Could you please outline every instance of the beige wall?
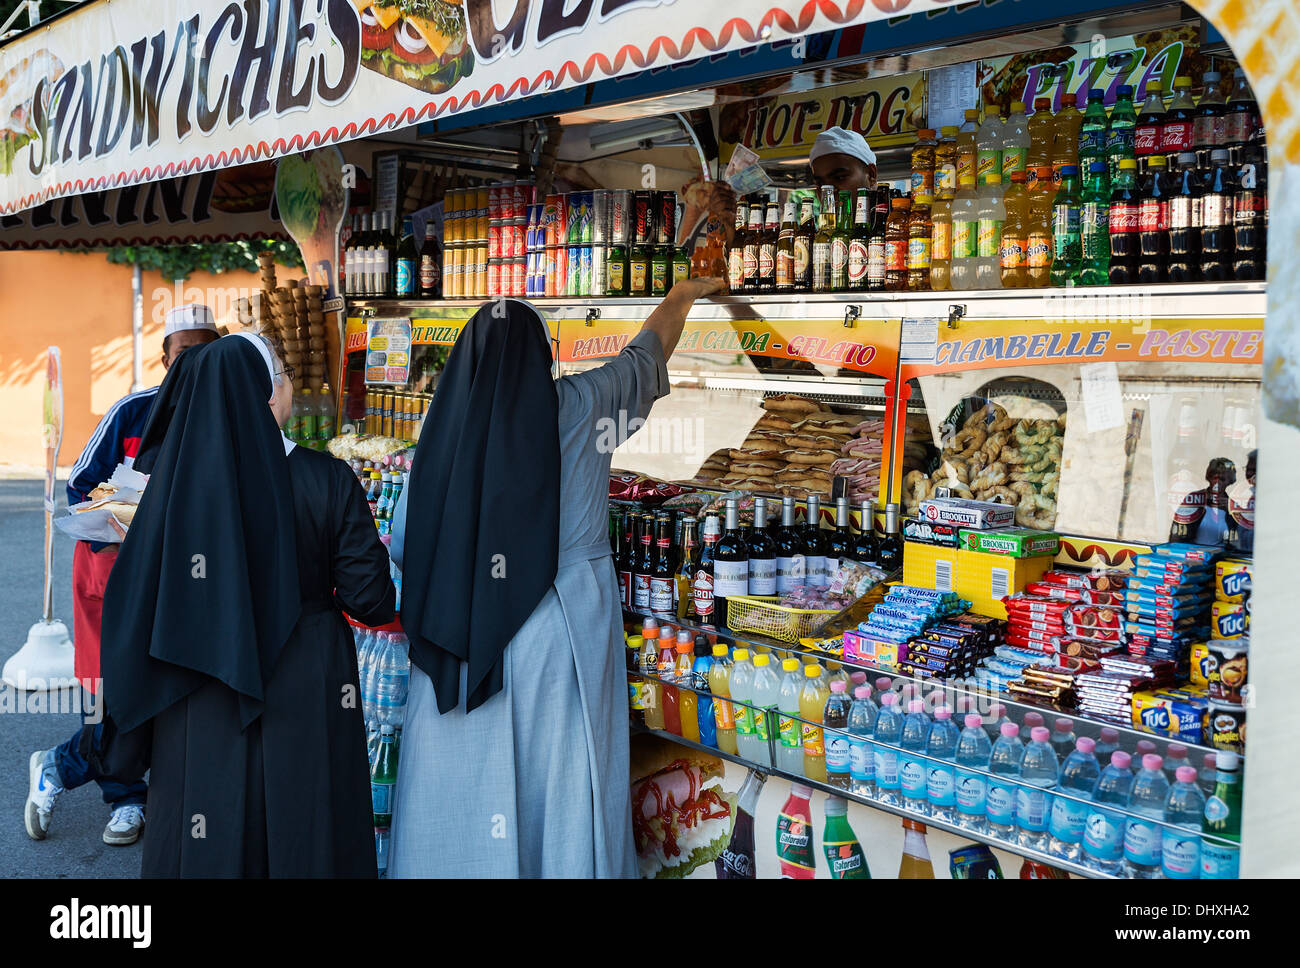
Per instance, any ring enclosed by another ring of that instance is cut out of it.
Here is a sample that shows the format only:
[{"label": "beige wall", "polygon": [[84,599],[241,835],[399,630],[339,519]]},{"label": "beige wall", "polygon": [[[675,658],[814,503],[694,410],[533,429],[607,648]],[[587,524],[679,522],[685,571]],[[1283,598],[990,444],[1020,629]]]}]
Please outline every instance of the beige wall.
[{"label": "beige wall", "polygon": [[[0,252],[0,416],[0,471],[7,465],[43,468],[42,403],[47,346],[58,346],[61,352],[64,393],[64,430],[59,465],[73,464],[103,413],[132,387],[132,267],[109,264],[103,255],[48,252]],[[196,273],[178,288],[153,271],[144,274],[143,386],[157,386],[164,372],[160,362],[163,313],[178,301],[203,301],[214,307],[220,325],[228,322],[238,289],[257,287],[256,273],[233,272],[216,275]]]}]

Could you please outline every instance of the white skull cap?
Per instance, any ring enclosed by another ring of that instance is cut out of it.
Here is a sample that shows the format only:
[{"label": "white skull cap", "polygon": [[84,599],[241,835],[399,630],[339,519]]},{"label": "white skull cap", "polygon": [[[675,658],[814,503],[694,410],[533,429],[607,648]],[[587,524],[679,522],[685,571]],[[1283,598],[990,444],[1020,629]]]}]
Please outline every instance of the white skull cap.
[{"label": "white skull cap", "polygon": [[208,330],[213,332],[217,330],[212,312],[206,305],[198,303],[177,306],[168,311],[165,318],[164,337],[183,330]]},{"label": "white skull cap", "polygon": [[845,154],[857,158],[867,165],[876,165],[876,157],[863,136],[855,132],[837,126],[825,130],[818,135],[809,154],[809,164],[824,155],[838,153]]}]

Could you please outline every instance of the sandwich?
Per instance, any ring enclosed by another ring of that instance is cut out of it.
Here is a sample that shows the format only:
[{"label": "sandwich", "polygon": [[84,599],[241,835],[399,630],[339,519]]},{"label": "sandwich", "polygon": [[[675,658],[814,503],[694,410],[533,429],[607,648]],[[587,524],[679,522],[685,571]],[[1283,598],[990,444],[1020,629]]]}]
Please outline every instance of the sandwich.
[{"label": "sandwich", "polygon": [[[48,116],[48,92],[53,90],[55,83],[64,72],[63,63],[47,49],[40,49],[17,61],[6,71],[0,72],[0,175],[11,175],[15,157],[20,150],[41,135],[40,116]],[[47,80],[45,103],[39,106],[34,104],[34,91],[26,83],[35,77]]]},{"label": "sandwich", "polygon": [[753,430],[760,431],[773,431],[786,432],[791,430],[797,417],[792,418],[788,415],[769,412],[765,414],[755,423]]},{"label": "sandwich", "polygon": [[641,877],[665,879],[684,878],[700,866],[716,859],[729,842],[731,827],[731,797],[712,781],[723,776],[723,762],[717,758],[650,735],[633,737],[631,755],[633,832]]},{"label": "sandwich", "polygon": [[352,0],[360,16],[362,32],[362,65],[383,75],[430,94],[435,94],[449,89],[472,72],[474,65],[473,50],[468,37],[465,13],[461,0]]},{"label": "sandwich", "polygon": [[765,399],[762,404],[763,408],[767,411],[790,415],[796,419],[800,416],[820,411],[820,405],[806,398],[791,393],[775,394]]}]

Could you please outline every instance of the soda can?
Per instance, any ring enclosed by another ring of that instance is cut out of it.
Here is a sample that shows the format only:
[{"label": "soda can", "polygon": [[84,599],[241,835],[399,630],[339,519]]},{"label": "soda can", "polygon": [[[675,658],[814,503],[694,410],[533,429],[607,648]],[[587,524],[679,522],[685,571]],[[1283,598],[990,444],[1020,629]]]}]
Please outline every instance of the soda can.
[{"label": "soda can", "polygon": [[506,291],[508,296],[525,296],[526,284],[526,257],[517,257],[510,260],[510,282]]},{"label": "soda can", "polygon": [[613,244],[626,244],[630,241],[631,226],[634,219],[632,193],[627,190],[610,190],[607,194],[608,243]]},{"label": "soda can", "polygon": [[511,201],[509,206],[510,214],[508,217],[515,219],[526,217],[527,213],[527,203],[525,197],[525,183],[517,181],[511,184]]},{"label": "soda can", "polygon": [[502,219],[502,190],[500,185],[494,185],[489,188],[488,216],[490,221]]},{"label": "soda can", "polygon": [[606,190],[594,190],[592,193],[591,212],[592,236],[591,240],[593,244],[608,244],[609,221],[609,198],[610,192]]},{"label": "soda can", "polygon": [[558,208],[559,204],[559,195],[548,195],[543,205],[541,215],[540,226],[542,233],[542,242],[547,248],[556,245],[556,237],[558,232],[559,220]]},{"label": "soda can", "polygon": [[559,246],[568,245],[569,225],[571,215],[566,196],[561,193],[556,196],[556,217],[555,244]]},{"label": "soda can", "polygon": [[488,244],[488,258],[501,258],[503,255],[503,227],[498,220],[494,222],[490,221],[489,227]]},{"label": "soda can", "polygon": [[526,256],[528,250],[526,233],[527,229],[525,218],[516,218],[510,226],[510,231],[512,246],[512,258],[521,258]]},{"label": "soda can", "polygon": [[633,223],[634,243],[640,245],[649,244],[654,230],[654,199],[655,193],[651,191],[636,191],[633,197],[634,210]]},{"label": "soda can", "polygon": [[495,297],[503,294],[501,279],[501,272],[502,260],[499,258],[489,258],[487,265],[487,288],[489,297]]},{"label": "soda can", "polygon": [[1004,879],[997,859],[987,845],[971,845],[949,851],[950,863],[950,872],[952,879]]},{"label": "soda can", "polygon": [[656,193],[657,208],[655,214],[655,245],[673,245],[673,240],[676,211],[676,193],[672,191],[661,191]]},{"label": "soda can", "polygon": [[539,295],[536,284],[541,275],[538,269],[539,254],[535,251],[530,251],[526,258],[525,296],[532,297]]},{"label": "soda can", "polygon": [[595,231],[594,227],[595,213],[594,208],[595,204],[594,200],[595,196],[594,191],[583,192],[583,199],[582,203],[584,216],[582,224],[580,242],[585,245],[592,244]]},{"label": "soda can", "polygon": [[606,295],[607,278],[606,280],[607,269],[606,265],[608,249],[605,245],[598,244],[591,246],[591,261],[590,290],[588,294],[594,297]]},{"label": "soda can", "polygon": [[561,245],[556,247],[556,279],[555,290],[557,297],[566,294],[568,277],[572,269],[568,254],[568,250],[566,246]]},{"label": "soda can", "polygon": [[592,296],[593,258],[593,247],[589,245],[582,245],[579,250],[580,265],[577,296]]},{"label": "soda can", "polygon": [[449,299],[461,299],[461,292],[463,265],[463,252],[459,242],[449,244],[447,254],[447,267],[444,273],[444,295]]},{"label": "soda can", "polygon": [[484,187],[477,190],[477,203],[476,207],[477,227],[475,241],[483,242],[487,239],[489,200],[489,189]]},{"label": "soda can", "polygon": [[[540,206],[529,206],[526,227],[526,242],[527,250],[531,252],[541,247],[544,243],[544,232],[541,228],[540,221]],[[543,236],[541,241],[537,240],[540,232]]]}]

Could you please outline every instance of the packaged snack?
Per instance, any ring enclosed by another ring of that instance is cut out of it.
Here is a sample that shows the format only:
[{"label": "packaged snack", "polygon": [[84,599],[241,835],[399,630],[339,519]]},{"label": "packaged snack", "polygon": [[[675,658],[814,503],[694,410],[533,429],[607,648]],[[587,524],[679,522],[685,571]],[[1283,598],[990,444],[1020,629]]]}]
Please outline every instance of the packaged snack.
[{"label": "packaged snack", "polygon": [[1126,573],[1117,571],[1071,571],[1054,569],[1043,574],[1039,580],[1045,583],[1080,589],[1091,589],[1099,591],[1115,591],[1124,590],[1130,578]]},{"label": "packaged snack", "polygon": [[1178,690],[1168,689],[1137,692],[1132,699],[1133,726],[1174,739],[1199,744],[1203,741],[1205,720],[1209,704],[1206,700]]},{"label": "packaged snack", "polygon": [[1245,638],[1213,639],[1208,643],[1208,656],[1204,668],[1207,691],[1211,699],[1234,704],[1241,703],[1248,676],[1248,658],[1249,640]]},{"label": "packaged snack", "polygon": [[1208,705],[1208,724],[1210,745],[1218,749],[1244,753],[1245,741],[1246,711],[1243,705],[1211,700]]},{"label": "packaged snack", "polygon": [[922,501],[918,507],[918,517],[930,522],[954,525],[962,528],[983,529],[1008,527],[1014,524],[1016,508],[1012,505],[953,498],[933,498]]},{"label": "packaged snack", "polygon": [[1252,585],[1252,561],[1243,559],[1223,559],[1215,564],[1215,596],[1218,600],[1230,603],[1242,603],[1249,596]]},{"label": "packaged snack", "polygon": [[1020,558],[1044,555],[1055,556],[1060,549],[1060,536],[1056,533],[1017,528],[1001,528],[996,530],[972,530],[964,529],[960,532],[961,546],[969,550]]},{"label": "packaged snack", "polygon": [[1198,642],[1192,644],[1190,648],[1190,680],[1193,685],[1204,687],[1208,686],[1208,677],[1211,671],[1211,660],[1208,642]]},{"label": "packaged snack", "polygon": [[1245,604],[1235,604],[1215,600],[1211,608],[1211,639],[1240,638],[1247,635],[1249,627],[1249,613]]},{"label": "packaged snack", "polygon": [[905,541],[956,548],[960,542],[960,530],[956,525],[929,521],[919,518],[905,518],[902,524],[902,535]]}]

